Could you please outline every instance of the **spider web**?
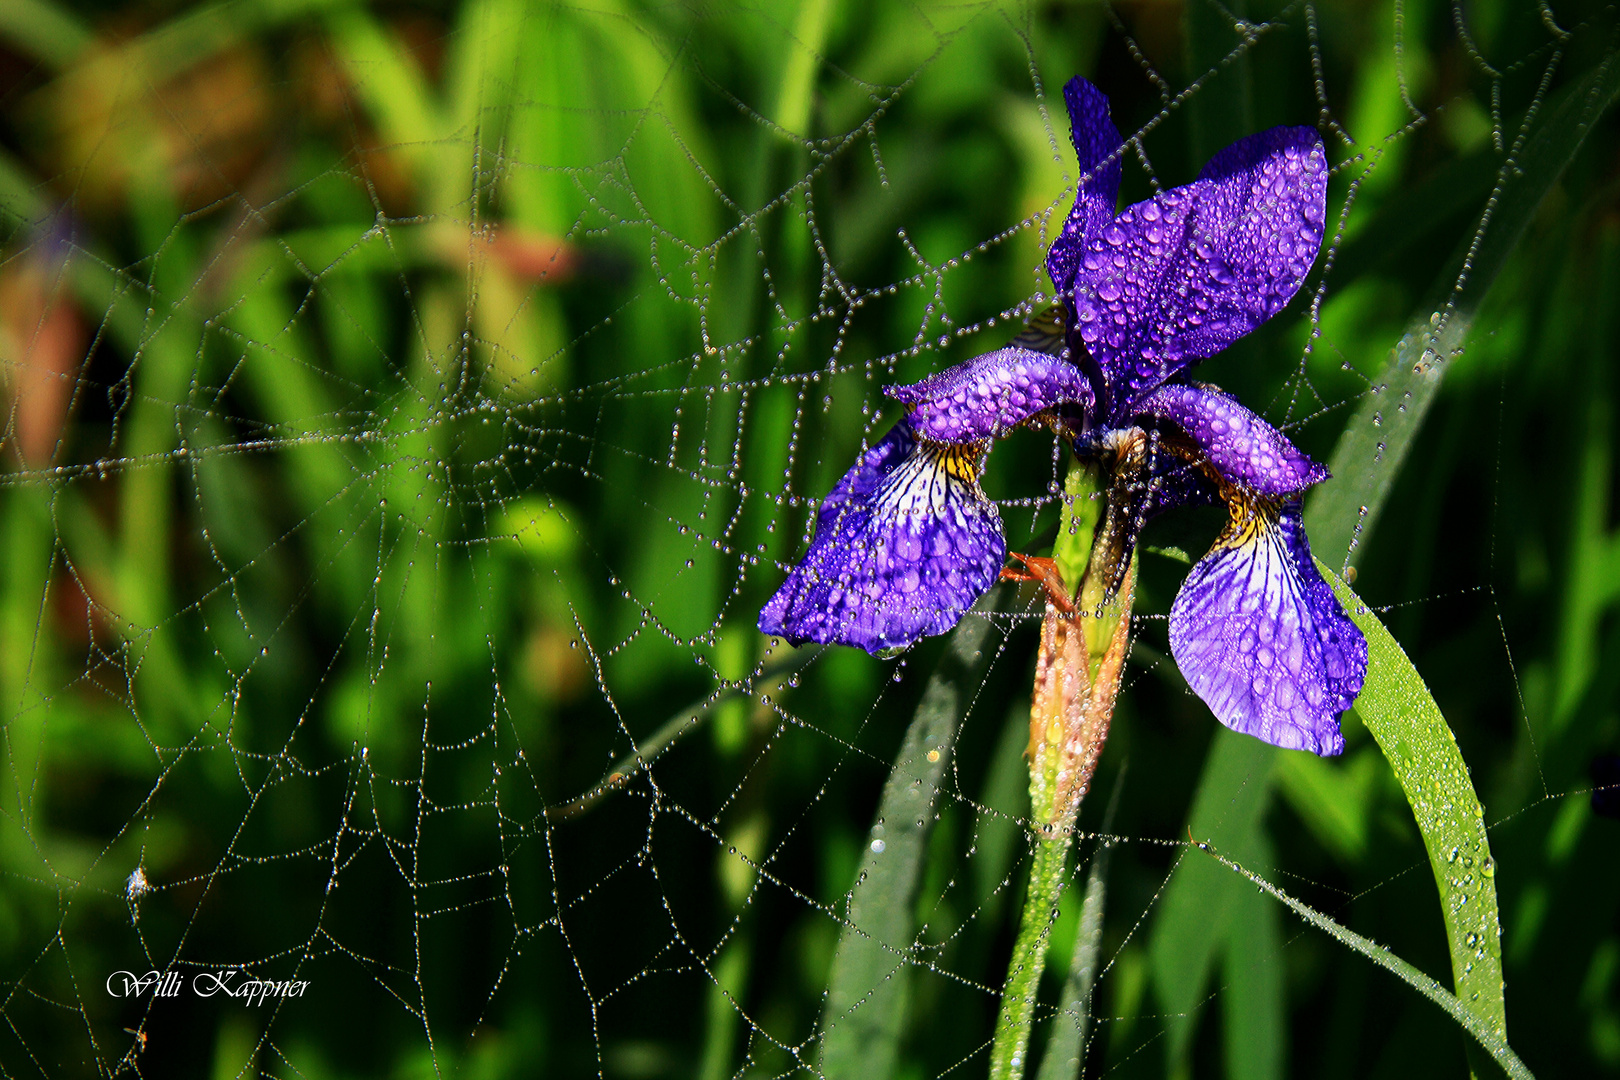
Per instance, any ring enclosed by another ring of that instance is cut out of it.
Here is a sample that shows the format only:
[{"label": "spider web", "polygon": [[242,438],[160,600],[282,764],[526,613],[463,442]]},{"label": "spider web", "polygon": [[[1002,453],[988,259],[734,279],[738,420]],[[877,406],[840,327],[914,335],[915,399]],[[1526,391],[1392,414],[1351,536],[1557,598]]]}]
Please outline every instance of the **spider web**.
[{"label": "spider web", "polygon": [[[1405,181],[1507,154],[1581,48],[1584,23],[1493,14],[1398,2],[1375,13],[1295,3],[1250,20],[1239,7],[1126,4],[1069,10],[979,4],[851,11],[829,3],[718,12],[488,0],[447,16],[324,5],[211,8],[25,71],[9,95],[4,296],[4,778],[0,1069],[7,1075],[436,1075],[814,1075],[827,1026],[821,997],[881,787],[940,644],[891,660],[767,641],[754,628],[759,607],[804,547],[819,499],[895,415],[879,393],[1001,344],[1049,301],[1041,257],[1075,184],[1057,86],[1082,71],[1109,92],[1127,139],[1126,201],[1178,184],[1230,139],[1274,123],[1318,123],[1336,166],[1324,259],[1289,312],[1204,369],[1324,460],[1458,238],[1481,235],[1484,189],[1442,201],[1437,239],[1411,223]],[[917,901],[919,937],[895,959],[911,990],[905,1076],[982,1069],[1023,872],[1021,742],[1039,606],[1009,592],[993,615],[988,664],[952,744]],[[1148,928],[1186,840],[1186,804],[1213,726],[1165,657],[1163,618],[1182,568],[1148,556],[1131,688],[1086,821],[1082,858],[1108,847],[1114,876],[1086,1075],[1154,1071],[1178,1024],[1152,997]],[[1294,762],[1275,783],[1292,812],[1253,866],[1332,912],[1360,904],[1384,939],[1436,972],[1446,961],[1376,912],[1434,903],[1410,828],[1378,831],[1400,797],[1385,790],[1337,823],[1313,815],[1312,783],[1375,792],[1375,750],[1355,731],[1345,769]],[[1024,434],[997,448],[986,479],[1018,551],[1050,543],[1064,461],[1049,437]],[[1376,590],[1389,618],[1475,605],[1499,623],[1495,562]],[[299,996],[264,1002],[109,992],[115,971],[304,981]],[[1518,821],[1585,806],[1532,747]],[[1260,967],[1355,965],[1293,930],[1260,950]],[[1485,653],[1505,702],[1523,691],[1506,631]],[[1147,540],[1198,555],[1219,522],[1197,518]],[[1419,239],[1403,277],[1378,261],[1392,221]],[[1055,978],[1077,930],[1073,895],[1053,932]],[[1201,1014],[1243,997],[1228,974],[1199,991]],[[1119,784],[1119,825],[1099,831],[1105,793]],[[1511,325],[1469,359],[1508,355]],[[1505,736],[1536,731],[1500,701]],[[1494,559],[1495,519],[1475,554]]]}]

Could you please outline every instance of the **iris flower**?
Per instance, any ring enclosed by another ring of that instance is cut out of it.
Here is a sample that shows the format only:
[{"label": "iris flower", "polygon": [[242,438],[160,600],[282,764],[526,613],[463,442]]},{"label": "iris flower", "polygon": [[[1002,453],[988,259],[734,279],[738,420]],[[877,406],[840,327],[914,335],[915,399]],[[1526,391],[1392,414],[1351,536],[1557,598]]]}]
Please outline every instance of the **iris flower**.
[{"label": "iris flower", "polygon": [[1310,127],[1278,127],[1239,140],[1214,156],[1195,180],[1115,213],[1122,142],[1103,93],[1077,77],[1064,90],[1081,177],[1075,202],[1046,258],[1059,302],[1009,345],[910,385],[885,389],[909,411],[840,481],[819,508],[813,542],[760,614],[759,629],[795,642],[840,643],[882,653],[950,629],[999,576],[1008,553],[997,508],[979,486],[983,462],[993,442],[1021,425],[1051,428],[1084,457],[1134,470],[1141,483],[1111,486],[1111,498],[1132,500],[1123,569],[1142,521],[1177,506],[1225,502],[1230,522],[1206,555],[1191,568],[1172,605],[1169,628],[1171,651],[1188,684],[1226,726],[1279,746],[1333,756],[1344,748],[1337,720],[1362,687],[1367,645],[1313,564],[1302,523],[1300,497],[1329,474],[1268,422],[1215,387],[1190,381],[1186,369],[1225,348],[1282,309],[1299,289],[1318,254],[1324,228],[1328,168],[1320,136]]}]

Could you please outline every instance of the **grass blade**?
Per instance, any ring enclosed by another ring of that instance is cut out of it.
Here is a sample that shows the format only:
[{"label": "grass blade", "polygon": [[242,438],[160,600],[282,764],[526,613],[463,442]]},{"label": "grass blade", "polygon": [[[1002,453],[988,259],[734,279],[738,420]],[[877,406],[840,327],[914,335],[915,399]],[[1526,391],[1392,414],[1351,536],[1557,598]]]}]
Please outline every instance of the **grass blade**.
[{"label": "grass blade", "polygon": [[1259,876],[1201,844],[1216,861],[1247,878],[1263,892],[1282,902],[1308,923],[1324,931],[1346,946],[1372,960],[1436,1003],[1472,1034],[1509,1076],[1517,1080],[1534,1080],[1533,1074],[1509,1047],[1502,1030],[1491,1026],[1457,996],[1448,991],[1434,979],[1371,940],[1356,933],[1284,892]]},{"label": "grass blade", "polygon": [[848,902],[847,919],[837,947],[828,986],[821,1071],[829,1080],[893,1075],[906,1012],[909,955],[915,933],[914,898],[922,872],[933,811],[958,724],[981,678],[991,626],[984,616],[1005,590],[995,589],[955,629],[909,726],[884,788],[872,834]]},{"label": "grass blade", "polygon": [[[1184,858],[1178,862],[1159,900],[1149,952],[1154,986],[1166,1017],[1166,1053],[1171,1064],[1185,1063],[1211,971],[1226,945],[1241,885],[1204,860]],[[1249,863],[1255,863],[1264,852],[1264,814],[1269,798],[1273,769],[1280,752],[1271,746],[1223,727],[1215,735],[1188,818],[1191,833]]]},{"label": "grass blade", "polygon": [[1505,1044],[1506,1030],[1500,946],[1500,925],[1492,859],[1480,804],[1453,735],[1419,674],[1381,622],[1343,582],[1322,566],[1341,603],[1368,639],[1370,660],[1366,682],[1355,707],[1393,769],[1417,820],[1438,886],[1458,999],[1479,1025]]},{"label": "grass blade", "polygon": [[784,131],[806,138],[811,134],[811,115],[815,78],[822,63],[821,53],[824,48],[834,6],[832,0],[804,0],[795,21],[789,56],[784,68],[776,120]]},{"label": "grass blade", "polygon": [[1123,767],[1115,782],[1088,874],[1075,945],[1059,1003],[1059,1011],[1053,1020],[1037,1080],[1076,1080],[1081,1074],[1091,1011],[1092,994],[1100,955],[1106,895],[1106,877],[1112,842],[1110,838],[1125,774]]},{"label": "grass blade", "polygon": [[1436,299],[1395,347],[1390,362],[1345,429],[1328,464],[1334,478],[1316,488],[1306,505],[1305,526],[1317,551],[1346,552],[1346,567],[1354,561],[1355,548],[1373,528],[1451,360],[1463,352],[1474,314],[1544,198],[1581,147],[1589,131],[1620,92],[1620,57],[1611,52],[1592,70],[1541,110],[1547,119],[1502,160],[1478,230],[1441,277]]},{"label": "grass blade", "polygon": [[[1245,1080],[1278,1080],[1287,1075],[1289,1028],[1282,912],[1230,875],[1223,875],[1237,888],[1227,902],[1227,931],[1221,990],[1222,1048],[1228,1077],[1241,1077]],[[1253,841],[1260,861],[1254,865],[1257,872],[1271,875],[1277,863],[1269,837],[1263,830],[1256,833]]]},{"label": "grass blade", "polygon": [[92,40],[93,32],[74,14],[47,0],[9,0],[5,5],[0,5],[0,39],[9,42],[24,55],[58,69],[68,66]]}]

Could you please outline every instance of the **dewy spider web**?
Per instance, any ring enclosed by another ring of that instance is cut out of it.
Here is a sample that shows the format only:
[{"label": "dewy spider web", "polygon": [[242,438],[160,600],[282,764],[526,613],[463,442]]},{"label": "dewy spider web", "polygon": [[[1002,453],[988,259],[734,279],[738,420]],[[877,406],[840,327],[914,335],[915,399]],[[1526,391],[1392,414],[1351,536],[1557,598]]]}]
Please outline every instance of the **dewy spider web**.
[{"label": "dewy spider web", "polygon": [[[783,1075],[816,1072],[826,1028],[820,997],[862,852],[882,842],[871,812],[937,645],[892,661],[766,642],[753,625],[836,477],[894,418],[879,392],[1000,344],[1046,302],[1040,256],[1074,189],[1057,85],[1078,70],[1107,86],[1128,136],[1126,199],[1182,181],[1229,139],[1272,123],[1318,122],[1338,167],[1323,258],[1292,315],[1209,366],[1320,457],[1369,389],[1455,239],[1476,234],[1490,178],[1594,30],[1545,11],[1526,36],[1508,14],[1395,3],[1376,14],[1297,3],[1251,21],[1220,5],[1189,5],[1184,28],[1154,6],[849,10],[829,1],[720,14],[488,0],[442,18],[340,5],[224,5],[129,39],[42,51],[10,97],[4,197],[4,652],[5,737],[0,1002],[4,1074],[433,1075]],[[1286,963],[1357,965],[1256,915],[1256,975],[1191,976],[1192,1011],[1161,1008],[1167,974],[1148,935],[1170,871],[1188,847],[1184,815],[1211,722],[1162,657],[1162,614],[1181,568],[1149,554],[1133,686],[1098,789],[1107,792],[1127,757],[1089,1071],[1149,1072],[1224,1002],[1229,1048]],[[994,621],[990,661],[952,745],[918,896],[916,941],[894,948],[893,976],[911,984],[906,1076],[982,1069],[1021,869],[1021,758],[1033,601],[1008,597]],[[1280,791],[1294,816],[1237,856],[1332,913],[1357,910],[1406,956],[1423,939],[1381,913],[1426,899],[1421,849],[1377,820],[1399,806],[1356,734],[1344,769],[1291,759],[1237,786]],[[1033,434],[997,449],[987,481],[1019,551],[1050,543],[1061,451]],[[307,982],[299,995],[256,1005],[196,993],[199,974]],[[1374,595],[1439,609],[1458,579],[1413,576]],[[1547,773],[1519,805],[1573,807],[1582,783]],[[131,992],[118,973],[178,972],[184,993]],[[1437,250],[1391,269],[1392,228]],[[1052,934],[1059,977],[1079,906],[1068,903]],[[1460,580],[1501,619],[1489,571]],[[1513,687],[1500,641],[1487,662]]]}]

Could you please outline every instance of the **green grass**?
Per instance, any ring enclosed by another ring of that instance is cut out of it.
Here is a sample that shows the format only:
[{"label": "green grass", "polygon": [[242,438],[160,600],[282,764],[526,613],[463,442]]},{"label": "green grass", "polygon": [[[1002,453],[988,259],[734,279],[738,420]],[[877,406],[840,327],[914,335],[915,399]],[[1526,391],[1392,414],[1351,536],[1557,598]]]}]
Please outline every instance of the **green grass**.
[{"label": "green grass", "polygon": [[[8,1075],[447,1076],[767,1077],[890,1059],[899,1078],[983,1073],[1030,862],[1021,762],[1036,622],[1003,616],[977,659],[932,640],[895,662],[847,650],[773,651],[753,626],[824,492],[895,415],[879,392],[1004,342],[1039,289],[1047,210],[1065,208],[1073,174],[1058,87],[1077,72],[1100,84],[1165,187],[1187,181],[1216,147],[1272,123],[1322,123],[1336,162],[1330,215],[1354,192],[1320,292],[1198,371],[1281,423],[1337,476],[1307,509],[1314,550],[1378,613],[1456,740],[1444,779],[1481,802],[1502,926],[1502,1004],[1513,1052],[1540,1077],[1620,1070],[1620,824],[1589,811],[1590,760],[1620,749],[1620,555],[1614,465],[1620,266],[1612,16],[1598,4],[1469,3],[1464,41],[1445,3],[1394,4],[1224,5],[1261,29],[1247,37],[1212,4],[683,6],[502,0],[410,5],[252,0],[205,7],[29,1],[0,18],[0,1070]],[[1441,1001],[1457,954],[1409,792],[1429,767],[1391,771],[1376,717],[1347,717],[1343,760],[1300,759],[1221,732],[1168,661],[1163,620],[1185,564],[1143,555],[1137,645],[1095,791],[1118,793],[1104,880],[1087,837],[1063,894],[1035,1021],[1033,1076],[1050,1033],[1086,1014],[1085,1042],[1052,1042],[1088,1076],[1460,1076],[1492,1068]],[[987,478],[1017,551],[1048,545],[1057,522],[1051,442],[1030,434],[998,446]],[[193,998],[131,1002],[105,992],[107,974],[173,966],[310,980],[306,996],[275,1009]],[[932,807],[880,856],[871,842],[910,778]],[[1201,553],[1217,520],[1159,523],[1145,544]],[[937,763],[908,750],[913,717],[952,732]],[[829,984],[840,1008],[867,978],[871,1009],[829,1026]],[[975,667],[952,704],[931,681],[941,663]],[[899,872],[876,909],[856,879],[879,865]],[[1124,199],[1152,191],[1146,172],[1127,160]],[[1260,879],[1263,890],[1194,847],[1196,839]],[[1108,799],[1092,797],[1079,827],[1100,831]]]}]

